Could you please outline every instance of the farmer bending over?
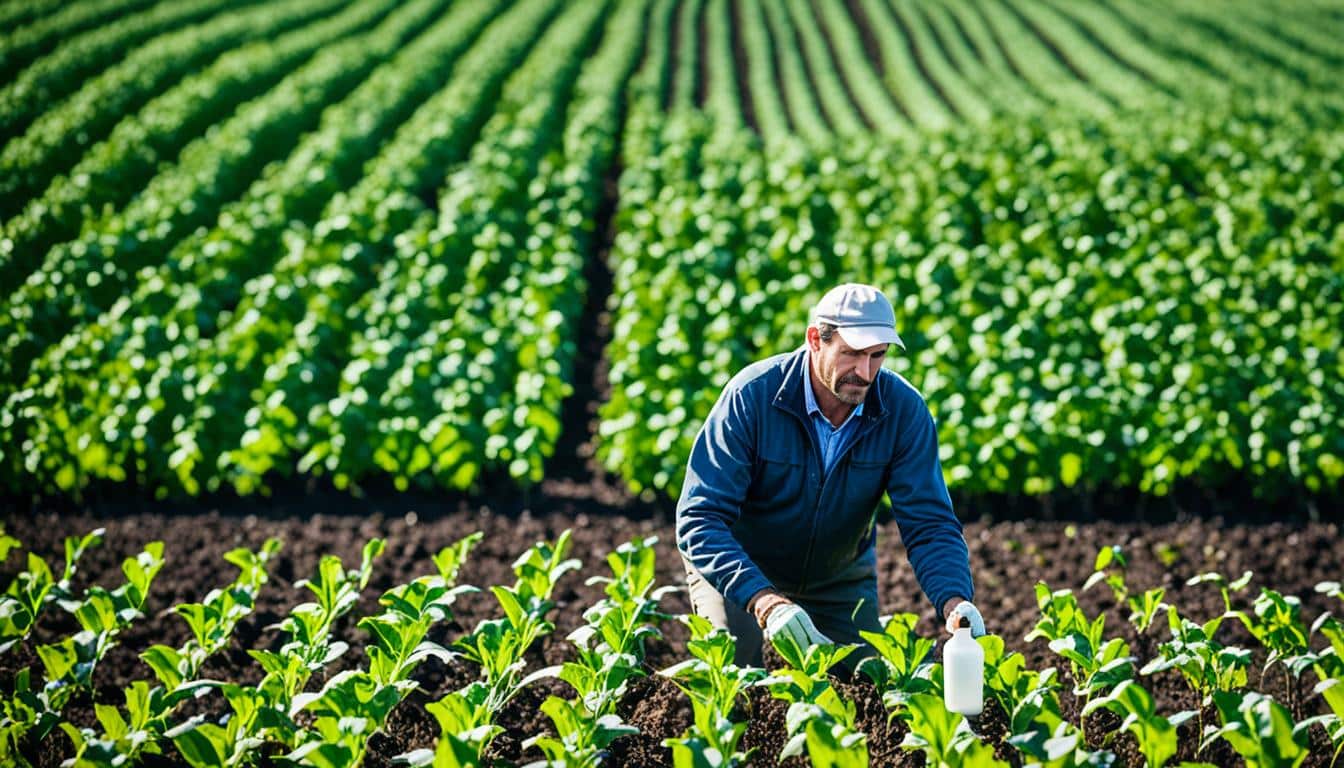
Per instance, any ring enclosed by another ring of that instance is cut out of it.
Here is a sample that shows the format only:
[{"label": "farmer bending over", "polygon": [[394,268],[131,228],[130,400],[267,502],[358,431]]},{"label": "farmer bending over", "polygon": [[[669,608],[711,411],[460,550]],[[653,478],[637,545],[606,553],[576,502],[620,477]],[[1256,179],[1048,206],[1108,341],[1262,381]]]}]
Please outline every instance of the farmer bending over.
[{"label": "farmer bending over", "polygon": [[[860,630],[878,632],[876,513],[881,494],[887,492],[911,564],[922,589],[952,632],[964,615],[976,636],[984,633],[983,620],[974,605],[967,547],[942,476],[934,421],[920,393],[901,376],[881,366],[890,344],[905,348],[895,329],[895,313],[883,293],[867,285],[845,284],[830,290],[815,308],[802,348],[751,364],[729,381],[696,437],[676,513],[677,544],[686,563],[690,596],[695,612],[735,635],[738,664],[762,665],[762,637],[792,636],[804,649],[816,642],[861,643]],[[850,661],[873,652],[864,644]]]}]

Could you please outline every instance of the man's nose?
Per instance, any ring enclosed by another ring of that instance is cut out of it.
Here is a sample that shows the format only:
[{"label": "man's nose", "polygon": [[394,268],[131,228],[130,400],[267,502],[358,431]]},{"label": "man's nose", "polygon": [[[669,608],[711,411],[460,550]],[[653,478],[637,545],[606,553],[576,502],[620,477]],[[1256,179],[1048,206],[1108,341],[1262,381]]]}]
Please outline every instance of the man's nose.
[{"label": "man's nose", "polygon": [[865,357],[858,362],[855,369],[855,375],[859,376],[866,382],[871,382],[872,378],[871,373],[872,373],[873,361],[869,358]]}]

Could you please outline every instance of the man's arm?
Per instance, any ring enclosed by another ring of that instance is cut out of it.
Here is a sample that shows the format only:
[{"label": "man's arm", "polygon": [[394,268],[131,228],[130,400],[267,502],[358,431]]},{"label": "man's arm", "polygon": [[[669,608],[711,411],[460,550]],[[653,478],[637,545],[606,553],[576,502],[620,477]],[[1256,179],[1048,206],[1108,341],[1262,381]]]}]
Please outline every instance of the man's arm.
[{"label": "man's arm", "polygon": [[917,399],[902,415],[901,438],[894,456],[888,487],[888,493],[909,560],[922,589],[943,618],[961,600],[971,600],[974,596],[968,552],[961,525],[955,516],[942,473],[938,452],[936,427],[930,412],[922,399]]},{"label": "man's arm", "polygon": [[738,518],[750,484],[755,456],[755,415],[740,389],[730,388],[725,391],[711,411],[694,442],[676,514],[677,546],[698,572],[729,601],[740,607],[771,585],[729,530]]}]

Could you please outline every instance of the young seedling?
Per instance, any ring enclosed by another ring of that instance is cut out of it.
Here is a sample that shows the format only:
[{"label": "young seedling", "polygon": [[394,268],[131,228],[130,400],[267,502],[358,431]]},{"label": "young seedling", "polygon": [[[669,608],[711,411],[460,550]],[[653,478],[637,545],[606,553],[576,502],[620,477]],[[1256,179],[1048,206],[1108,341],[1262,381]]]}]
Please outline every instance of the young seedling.
[{"label": "young seedling", "polygon": [[898,715],[909,725],[909,732],[900,746],[905,749],[922,751],[926,757],[926,765],[940,768],[1006,768],[1008,763],[996,759],[992,748],[982,742],[970,729],[963,716],[948,711],[939,695],[920,693],[909,696]]},{"label": "young seedling", "polygon": [[1300,707],[1296,683],[1304,671],[1312,667],[1317,658],[1309,646],[1310,631],[1301,618],[1301,600],[1295,596],[1285,596],[1274,590],[1263,588],[1253,604],[1253,612],[1229,611],[1227,615],[1238,619],[1269,652],[1260,674],[1263,681],[1275,664],[1281,664],[1284,670],[1285,699],[1290,712],[1296,713]]},{"label": "young seedling", "polygon": [[[570,531],[566,530],[553,543],[537,542],[512,564],[518,580],[510,587],[496,586],[490,587],[506,617],[481,621],[471,634],[456,641],[451,648],[480,667],[482,678],[425,706],[441,726],[435,750],[421,749],[394,757],[394,762],[419,768],[433,764],[437,768],[452,768],[481,765],[485,750],[502,729],[491,722],[501,709],[526,686],[554,672],[549,668],[523,676],[525,651],[540,637],[553,631],[555,626],[545,617],[555,605],[549,600],[561,576],[581,566],[578,560],[565,557],[570,547]],[[457,566],[446,559],[435,558],[442,576],[456,575]],[[460,562],[465,550],[456,559]]]},{"label": "young seedling", "polygon": [[384,613],[362,619],[358,625],[373,635],[373,641],[368,647],[369,665],[367,670],[347,671],[334,676],[317,694],[301,694],[293,701],[292,711],[305,711],[314,717],[312,725],[299,733],[295,740],[301,744],[288,755],[287,759],[321,768],[352,768],[362,763],[371,736],[384,726],[391,711],[419,684],[409,676],[422,661],[433,657],[449,663],[456,654],[426,638],[432,624],[452,619],[451,606],[461,594],[478,591],[475,587],[454,584],[460,565],[474,545],[483,537],[475,532],[439,552],[434,559],[438,572],[388,590],[380,599]]},{"label": "young seedling", "polygon": [[[64,540],[65,561],[61,579],[55,579],[48,565],[40,556],[30,552],[27,557],[27,569],[16,576],[0,599],[0,653],[4,653],[27,636],[44,606],[49,602],[58,601],[72,613],[78,603],[70,593],[70,585],[80,558],[88,549],[101,543],[105,529],[99,528],[82,537],[72,536]],[[3,551],[0,561],[7,559],[10,549],[20,547],[20,542],[5,534],[0,539],[0,547]]]},{"label": "young seedling", "polygon": [[882,695],[884,705],[889,709],[899,708],[910,695],[932,691],[933,687],[928,675],[931,665],[929,661],[935,642],[931,639],[921,637],[914,631],[919,617],[911,612],[890,616],[881,633],[861,631],[860,635],[876,650],[877,654],[862,661],[856,671],[869,677]]},{"label": "young seedling", "polygon": [[1247,768],[1297,768],[1309,754],[1309,742],[1304,731],[1295,728],[1291,714],[1269,695],[1253,691],[1244,693],[1216,692],[1214,698],[1223,726],[1215,730],[1205,739],[1205,745],[1214,738],[1224,738],[1246,761]]},{"label": "young seedling", "polygon": [[[1087,618],[1070,589],[1052,591],[1043,582],[1036,585],[1037,602],[1042,615],[1035,628],[1024,639],[1028,642],[1040,638],[1048,639],[1051,650],[1068,660],[1075,682],[1074,694],[1083,699],[1084,706],[1097,695],[1105,693],[1121,682],[1132,678],[1134,659],[1126,642],[1119,638],[1106,639],[1104,635],[1105,613],[1093,620]],[[1083,731],[1086,736],[1086,722],[1084,718]]]},{"label": "young seedling", "polygon": [[[1182,712],[1168,718],[1158,712],[1150,694],[1134,680],[1124,680],[1107,694],[1092,701],[1083,709],[1083,718],[1104,706],[1124,718],[1119,729],[1133,734],[1145,759],[1146,765],[1152,768],[1162,768],[1178,751],[1177,728],[1196,714],[1192,711]],[[1182,763],[1182,768],[1192,768],[1198,764]]]},{"label": "young seedling", "polygon": [[747,728],[747,722],[732,722],[730,717],[736,702],[744,690],[766,676],[764,670],[753,667],[742,668],[734,664],[735,640],[727,631],[713,627],[707,619],[695,614],[677,617],[690,628],[691,637],[686,646],[691,658],[657,673],[673,680],[692,701],[693,725],[680,738],[664,740],[663,744],[673,749],[674,765],[678,768],[695,766],[716,765],[728,768],[747,764],[751,753],[738,752],[738,745]]},{"label": "young seedling", "polygon": [[493,714],[486,704],[488,690],[485,685],[476,682],[459,691],[451,693],[438,701],[427,704],[426,708],[435,718],[439,725],[440,735],[434,750],[422,749],[393,758],[395,763],[419,767],[432,765],[436,768],[477,768],[483,764],[484,751],[494,737],[505,729],[490,722]]},{"label": "young seedling", "polygon": [[504,618],[481,621],[474,632],[452,644],[464,657],[480,666],[488,694],[484,706],[491,712],[497,712],[525,686],[542,674],[538,673],[522,678],[524,652],[539,638],[554,631],[554,624],[545,617],[555,607],[550,598],[560,578],[566,573],[580,567],[579,560],[566,557],[570,544],[571,531],[565,530],[554,543],[539,542],[518,558],[512,566],[518,578],[513,587],[493,586],[489,588],[505,614]]},{"label": "young seedling", "polygon": [[867,737],[857,729],[855,721],[856,711],[854,702],[843,699],[830,684],[828,671],[857,649],[857,645],[816,644],[804,650],[788,635],[779,635],[771,641],[788,666],[775,672],[756,684],[767,686],[774,697],[790,702],[786,717],[788,740],[778,759],[783,759],[801,754],[805,745],[813,765],[840,768],[868,765]]},{"label": "young seedling", "polygon": [[[1318,634],[1326,638],[1329,645],[1315,657],[1314,668],[1319,681],[1312,691],[1321,695],[1330,709],[1328,713],[1309,718],[1299,723],[1298,729],[1305,730],[1318,723],[1324,728],[1334,747],[1331,765],[1335,765],[1344,749],[1344,624],[1325,611],[1313,624],[1311,631],[1313,636]],[[1333,583],[1334,590],[1338,591],[1338,585]],[[1326,592],[1318,585],[1318,591]]]},{"label": "young seedling", "polygon": [[1182,617],[1174,606],[1168,606],[1168,619],[1172,639],[1159,646],[1159,656],[1153,659],[1140,670],[1140,674],[1149,675],[1175,668],[1199,698],[1199,705],[1195,711],[1200,734],[1205,731],[1203,709],[1211,704],[1213,694],[1219,691],[1231,691],[1245,686],[1252,655],[1248,649],[1224,646],[1213,637],[1223,619],[1222,615],[1201,625]]},{"label": "young seedling", "polygon": [[[82,628],[78,633],[57,643],[38,647],[37,652],[46,673],[46,683],[39,691],[32,688],[27,670],[16,676],[12,694],[4,705],[4,718],[0,720],[0,757],[18,758],[17,747],[26,735],[39,742],[57,725],[66,704],[78,690],[92,690],[92,678],[97,665],[114,645],[119,633],[139,617],[153,580],[163,565],[163,542],[150,542],[141,553],[124,561],[121,567],[128,581],[111,592],[96,586],[88,588],[82,601],[63,601],[63,606],[72,611]],[[67,554],[71,551],[67,539]]]},{"label": "young seedling", "polygon": [[601,764],[605,751],[612,741],[621,736],[638,733],[638,728],[622,723],[618,715],[608,714],[593,718],[581,704],[550,695],[540,708],[555,724],[559,738],[547,736],[534,736],[524,741],[524,748],[537,747],[547,758],[529,764],[523,768],[595,768]]},{"label": "young seedling", "polygon": [[615,713],[616,706],[626,692],[629,679],[645,674],[642,668],[645,641],[660,634],[654,623],[663,617],[656,607],[667,589],[654,589],[655,577],[654,545],[656,537],[623,544],[607,558],[613,576],[591,578],[588,584],[605,584],[606,597],[583,613],[588,623],[568,635],[576,650],[576,660],[545,670],[573,686],[578,696],[571,702],[552,697],[543,708],[552,718],[562,739],[549,741],[544,737],[531,740],[548,755],[550,765],[557,765],[555,755],[563,751],[567,766],[595,764],[612,738],[637,730],[623,724]]},{"label": "young seedling", "polygon": [[297,582],[312,593],[317,601],[298,604],[283,621],[271,628],[279,628],[290,639],[277,651],[249,650],[250,654],[266,672],[256,687],[216,681],[199,681],[198,686],[220,690],[233,712],[223,725],[188,721],[168,731],[165,736],[173,740],[184,760],[196,768],[239,765],[251,759],[250,753],[268,740],[297,749],[300,730],[293,718],[309,699],[296,700],[311,677],[348,651],[348,644],[330,639],[334,623],[353,608],[371,576],[373,561],[384,551],[384,540],[372,539],[363,547],[360,566],[347,571],[338,557],[329,555],[320,559],[316,578]]},{"label": "young seedling", "polygon": [[1132,610],[1128,620],[1134,624],[1140,635],[1145,634],[1151,625],[1156,614],[1165,605],[1162,601],[1166,591],[1162,588],[1155,588],[1147,590],[1139,595],[1132,595],[1129,590],[1125,575],[1128,563],[1121,547],[1117,545],[1111,545],[1100,549],[1094,563],[1094,572],[1084,584],[1083,590],[1087,591],[1097,584],[1103,582],[1110,588],[1117,604],[1126,604]]}]

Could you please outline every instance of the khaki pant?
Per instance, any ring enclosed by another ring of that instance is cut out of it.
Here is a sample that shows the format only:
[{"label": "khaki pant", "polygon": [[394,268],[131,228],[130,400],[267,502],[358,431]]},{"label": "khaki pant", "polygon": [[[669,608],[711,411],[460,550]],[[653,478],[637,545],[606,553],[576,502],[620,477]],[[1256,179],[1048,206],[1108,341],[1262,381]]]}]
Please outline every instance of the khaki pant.
[{"label": "khaki pant", "polygon": [[[874,650],[860,636],[859,631],[881,632],[878,616],[876,574],[871,564],[859,562],[830,580],[810,586],[805,593],[783,593],[806,611],[819,631],[838,644],[859,643],[861,647],[844,660],[844,665],[852,671],[862,659],[874,654]],[[763,666],[763,634],[754,617],[728,601],[704,579],[683,556],[683,560],[687,573],[689,594],[693,610],[716,627],[726,629],[736,640],[735,663],[740,666]]]}]

